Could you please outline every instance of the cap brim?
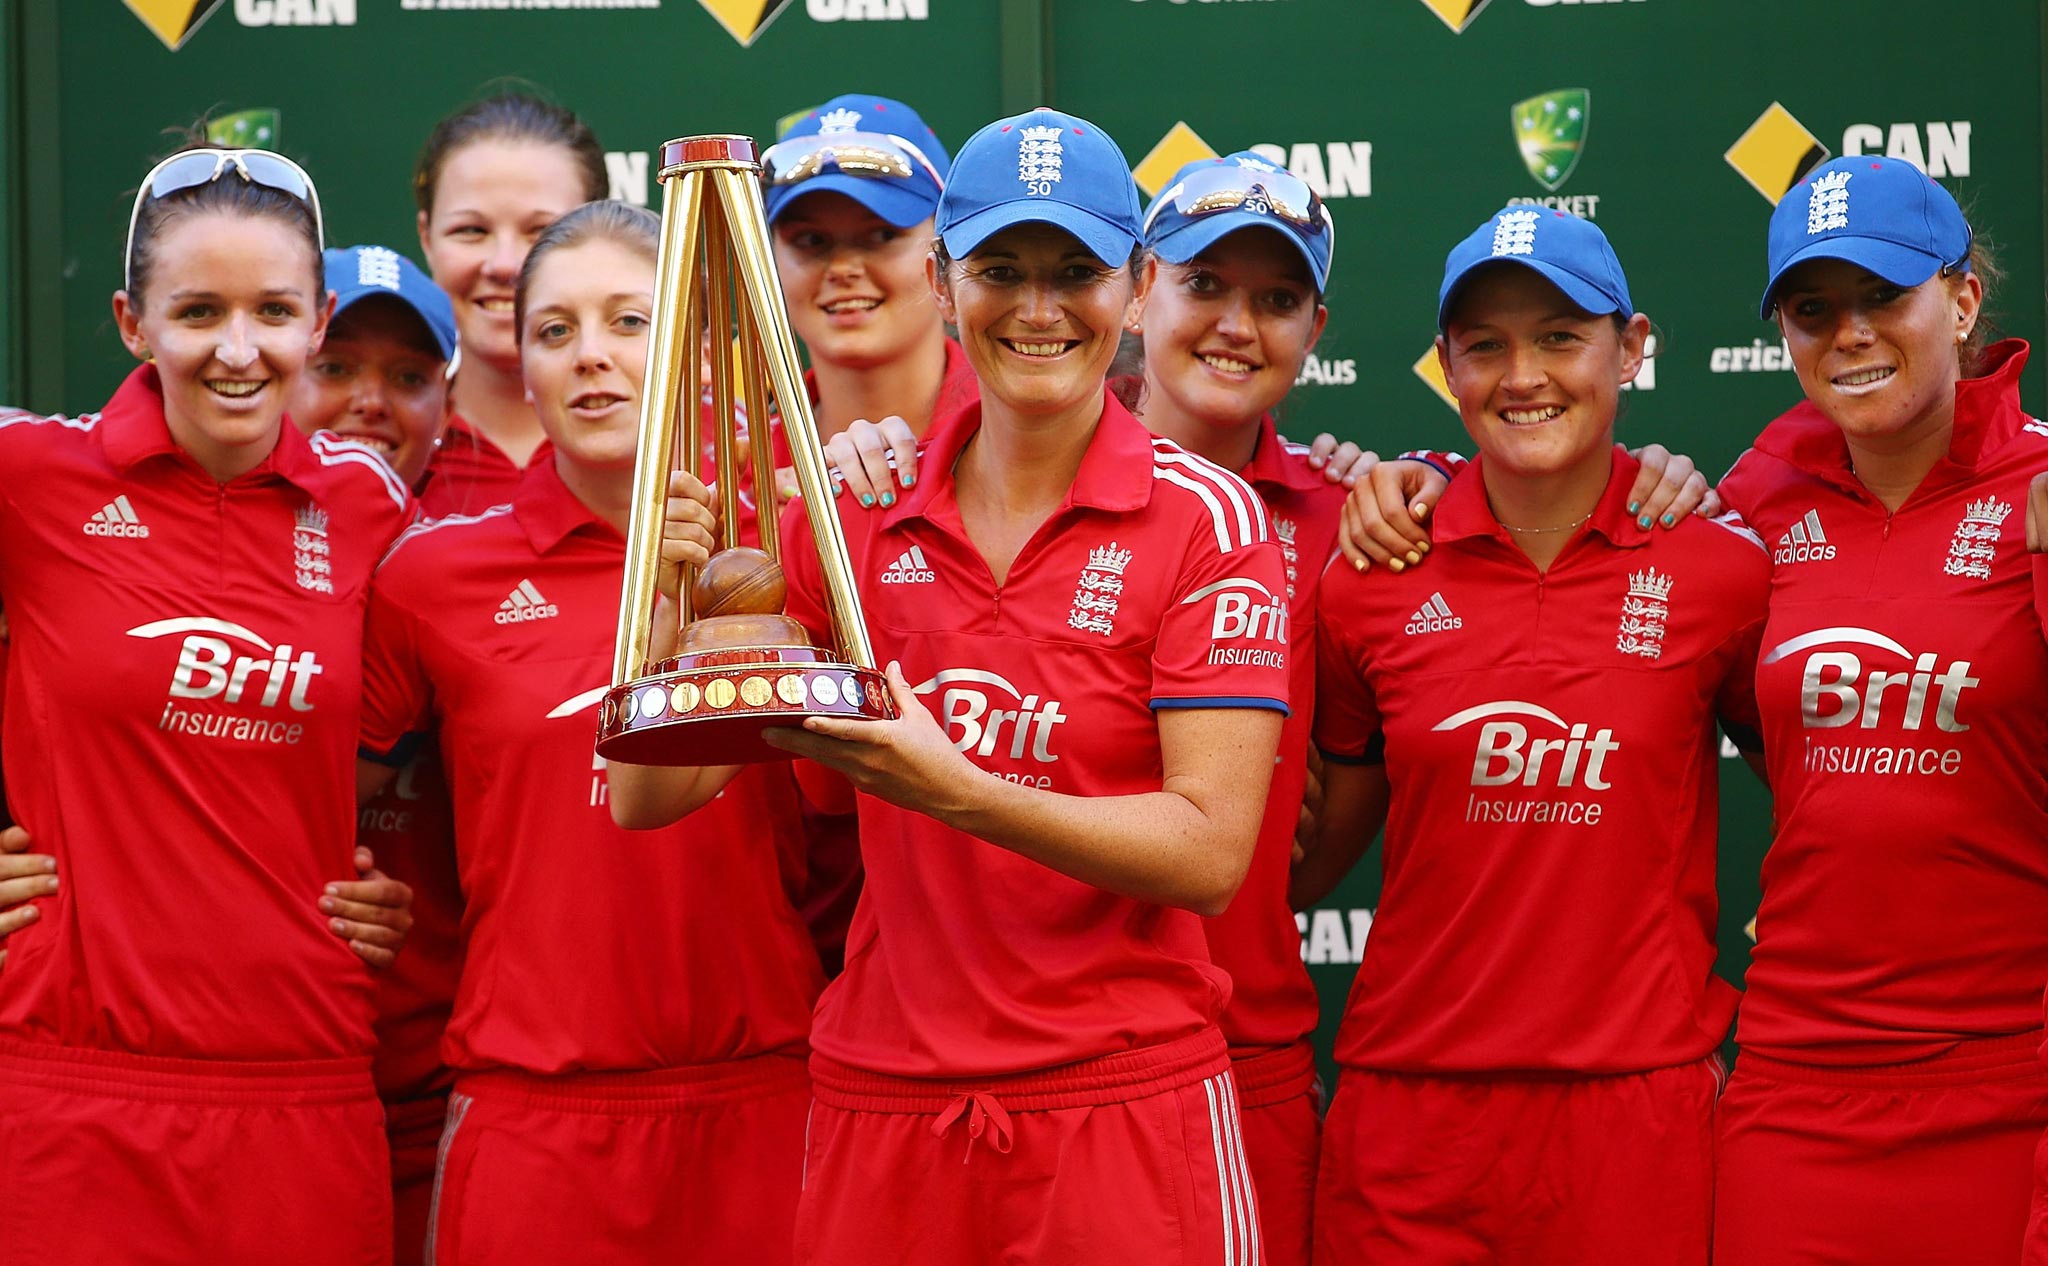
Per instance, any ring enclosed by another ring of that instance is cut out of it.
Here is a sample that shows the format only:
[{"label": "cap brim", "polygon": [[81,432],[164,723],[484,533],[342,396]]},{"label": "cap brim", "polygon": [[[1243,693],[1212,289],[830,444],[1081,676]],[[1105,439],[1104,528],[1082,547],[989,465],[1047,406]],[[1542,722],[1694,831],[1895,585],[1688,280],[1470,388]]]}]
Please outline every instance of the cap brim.
[{"label": "cap brim", "polygon": [[948,253],[956,260],[967,256],[995,234],[1016,224],[1045,222],[1073,234],[1100,261],[1114,267],[1127,263],[1139,239],[1126,229],[1109,222],[1091,212],[1068,203],[1036,198],[1021,198],[988,207],[946,228],[941,235]]},{"label": "cap brim", "polygon": [[457,331],[451,326],[445,330],[437,326],[433,319],[404,293],[377,286],[336,289],[336,304],[333,315],[337,317],[362,300],[374,298],[387,298],[401,305],[417,318],[444,360],[450,359],[454,356],[458,339]]},{"label": "cap brim", "polygon": [[1151,250],[1169,263],[1185,264],[1231,233],[1246,229],[1263,229],[1284,239],[1298,251],[1307,265],[1318,291],[1327,291],[1327,263],[1319,258],[1301,237],[1270,216],[1243,211],[1224,211],[1183,220],[1182,226],[1156,238],[1150,244]]},{"label": "cap brim", "polygon": [[1760,304],[1760,317],[1768,320],[1775,305],[1773,295],[1785,274],[1802,263],[1816,259],[1840,259],[1857,265],[1898,286],[1913,287],[1924,283],[1940,269],[1945,261],[1933,255],[1886,240],[1842,235],[1818,239],[1794,252],[1772,273]]},{"label": "cap brim", "polygon": [[766,213],[772,224],[804,197],[821,192],[837,193],[848,197],[880,218],[898,228],[909,228],[934,217],[940,192],[921,179],[850,176],[840,172],[828,171],[795,184],[769,190],[782,197],[769,199]]},{"label": "cap brim", "polygon": [[1475,273],[1490,266],[1509,265],[1524,267],[1536,272],[1557,287],[1572,302],[1587,313],[1596,316],[1619,312],[1620,306],[1596,286],[1575,274],[1547,262],[1518,256],[1489,256],[1476,261],[1462,270],[1442,293],[1437,322],[1440,332],[1447,328],[1448,314],[1455,305],[1460,292]]}]

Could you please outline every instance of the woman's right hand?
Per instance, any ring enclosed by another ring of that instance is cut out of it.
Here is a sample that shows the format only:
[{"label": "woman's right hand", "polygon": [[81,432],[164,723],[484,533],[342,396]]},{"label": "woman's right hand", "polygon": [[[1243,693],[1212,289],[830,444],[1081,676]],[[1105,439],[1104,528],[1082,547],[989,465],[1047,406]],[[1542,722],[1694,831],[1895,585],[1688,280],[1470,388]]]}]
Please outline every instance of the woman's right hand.
[{"label": "woman's right hand", "polygon": [[718,546],[717,515],[710,491],[697,477],[684,469],[671,472],[664,516],[657,583],[660,593],[672,601],[679,601],[681,569],[685,565],[702,567]]},{"label": "woman's right hand", "polygon": [[1431,546],[1425,518],[1450,481],[1433,464],[1410,458],[1381,461],[1352,490],[1343,507],[1337,542],[1344,556],[1360,571],[1375,563],[1396,571],[1420,562]]},{"label": "woman's right hand", "polygon": [[893,414],[876,423],[861,418],[825,443],[827,465],[836,467],[839,473],[835,495],[852,495],[864,507],[891,507],[895,504],[897,488],[907,489],[915,485],[917,470],[917,439],[906,421]]},{"label": "woman's right hand", "polygon": [[[0,830],[0,941],[40,918],[39,907],[29,903],[38,898],[53,895],[59,886],[55,856],[31,853],[28,832],[19,826]],[[7,951],[0,947],[0,965],[4,965]]]}]

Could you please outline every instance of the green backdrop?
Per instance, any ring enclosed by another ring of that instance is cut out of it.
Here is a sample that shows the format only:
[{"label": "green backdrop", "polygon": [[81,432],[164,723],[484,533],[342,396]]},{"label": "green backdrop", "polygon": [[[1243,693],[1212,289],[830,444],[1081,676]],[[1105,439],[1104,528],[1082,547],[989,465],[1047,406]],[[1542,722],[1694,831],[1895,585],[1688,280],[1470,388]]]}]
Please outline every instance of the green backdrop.
[{"label": "green backdrop", "polygon": [[[1624,415],[1625,439],[1662,441],[1717,473],[1798,391],[1755,307],[1770,200],[1816,155],[1884,151],[1922,163],[1959,193],[2009,272],[1994,314],[2014,334],[2043,329],[2044,11],[2042,0],[1981,0],[1936,8],[1916,0],[1867,0],[1849,17],[1835,0],[907,0],[64,0],[8,0],[0,27],[0,399],[73,412],[97,407],[127,367],[107,315],[132,188],[173,127],[210,111],[274,110],[275,140],[319,178],[333,242],[383,241],[415,254],[410,164],[433,121],[495,79],[524,78],[583,114],[611,148],[616,193],[644,199],[649,151],[670,135],[713,131],[770,132],[777,118],[845,90],[909,99],[951,145],[996,114],[1046,102],[1097,120],[1120,140],[1149,192],[1186,157],[1259,145],[1325,191],[1339,227],[1329,329],[1284,418],[1298,438],[1326,429],[1382,450],[1461,444],[1455,415],[1414,367],[1429,349],[1440,259],[1452,242],[1507,200],[1540,198],[1601,223],[1627,265],[1636,301],[1658,321],[1662,346]],[[1768,805],[1745,771],[1729,760],[1723,836],[1723,970],[1740,980],[1768,825]],[[1303,915],[1304,947],[1333,1020],[1370,925],[1377,875],[1360,873],[1326,908]],[[2042,408],[2043,365],[2027,371],[2027,403]]]}]

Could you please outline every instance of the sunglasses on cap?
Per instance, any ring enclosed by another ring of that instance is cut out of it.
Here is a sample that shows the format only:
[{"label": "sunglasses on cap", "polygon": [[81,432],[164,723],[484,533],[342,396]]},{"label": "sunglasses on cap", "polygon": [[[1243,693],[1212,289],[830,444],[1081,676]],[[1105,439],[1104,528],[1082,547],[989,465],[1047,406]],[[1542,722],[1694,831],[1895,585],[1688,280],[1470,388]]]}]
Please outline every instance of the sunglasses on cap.
[{"label": "sunglasses on cap", "polygon": [[203,149],[181,152],[159,162],[142,181],[131,214],[124,257],[124,287],[132,287],[132,265],[136,229],[143,208],[149,201],[214,182],[231,169],[248,183],[281,192],[302,202],[312,214],[318,247],[324,250],[324,226],[317,192],[308,174],[292,160],[270,151],[258,149]]},{"label": "sunglasses on cap", "polygon": [[1180,215],[1191,218],[1228,210],[1240,210],[1274,215],[1309,233],[1335,233],[1333,224],[1320,198],[1300,178],[1283,171],[1267,171],[1226,162],[1193,172],[1158,196],[1143,225],[1147,236],[1160,213],[1170,204]]},{"label": "sunglasses on cap", "polygon": [[921,169],[942,192],[946,183],[935,166],[917,146],[902,137],[889,134],[861,132],[830,132],[789,139],[768,148],[761,156],[764,183],[771,187],[792,185],[820,174],[828,165],[842,174],[856,177],[909,179]]}]

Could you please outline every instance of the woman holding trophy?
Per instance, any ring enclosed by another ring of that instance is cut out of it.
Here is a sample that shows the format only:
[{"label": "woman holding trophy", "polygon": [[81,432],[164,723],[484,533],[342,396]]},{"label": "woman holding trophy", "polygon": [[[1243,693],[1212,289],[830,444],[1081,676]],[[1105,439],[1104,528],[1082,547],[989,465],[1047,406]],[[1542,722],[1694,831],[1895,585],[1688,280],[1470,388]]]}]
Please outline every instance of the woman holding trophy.
[{"label": "woman holding trophy", "polygon": [[[656,217],[618,202],[596,202],[567,214],[542,233],[519,273],[516,307],[524,380],[547,437],[546,458],[525,471],[510,504],[413,528],[380,568],[366,635],[363,749],[402,764],[409,734],[438,729],[454,798],[457,854],[466,900],[464,969],[443,1048],[458,1075],[441,1148],[430,1258],[445,1265],[556,1260],[620,1264],[650,1261],[686,1243],[703,1261],[785,1261],[800,1178],[808,1088],[802,1056],[820,969],[764,836],[788,830],[793,805],[745,779],[681,823],[655,834],[622,832],[609,819],[605,768],[589,756],[592,713],[605,684],[622,573],[654,277]],[[366,760],[365,784],[392,771]]]},{"label": "woman holding trophy", "polygon": [[[1250,861],[1287,697],[1285,565],[1255,494],[1235,476],[1148,435],[1105,388],[1118,338],[1145,288],[1132,262],[1142,233],[1136,192],[1120,150],[1092,123],[1045,109],[988,125],[961,149],[939,209],[930,285],[980,381],[981,402],[934,422],[919,483],[884,515],[846,514],[854,572],[900,720],[829,721],[769,731],[775,743],[853,779],[868,883],[853,924],[846,972],[828,987],[812,1030],[814,1096],[796,1250],[804,1262],[983,1262],[1013,1252],[1079,1263],[1172,1260],[1219,1263],[1256,1250],[1259,1234],[1220,1017],[1228,980],[1209,963],[1200,918],[1227,905]],[[711,799],[730,770],[613,765],[610,804],[622,824],[659,827]],[[815,634],[828,626],[820,560],[796,508],[782,533],[791,615]],[[713,546],[711,496],[689,474],[672,481],[667,557],[702,564]]]}]

